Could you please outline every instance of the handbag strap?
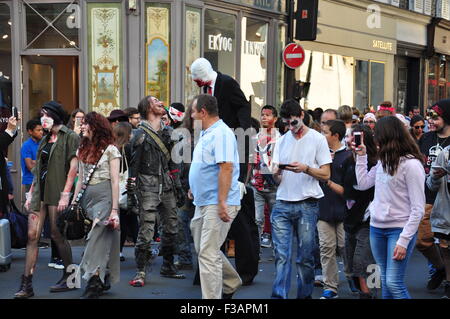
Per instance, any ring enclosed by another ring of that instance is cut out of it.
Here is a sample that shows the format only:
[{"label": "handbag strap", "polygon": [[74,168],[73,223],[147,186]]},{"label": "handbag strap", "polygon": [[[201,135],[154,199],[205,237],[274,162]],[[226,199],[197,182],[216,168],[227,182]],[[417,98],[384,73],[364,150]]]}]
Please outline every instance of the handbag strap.
[{"label": "handbag strap", "polygon": [[90,169],[87,176],[84,180],[81,188],[78,194],[76,200],[75,198],[74,204],[78,205],[85,191],[88,186],[91,179],[98,166],[98,165],[104,154],[105,150],[102,150],[102,153],[99,159],[95,165]]},{"label": "handbag strap", "polygon": [[166,146],[164,144],[160,137],[149,129],[142,125],[139,127],[141,128],[153,139],[165,156],[168,162],[169,160],[170,162],[170,153]]}]

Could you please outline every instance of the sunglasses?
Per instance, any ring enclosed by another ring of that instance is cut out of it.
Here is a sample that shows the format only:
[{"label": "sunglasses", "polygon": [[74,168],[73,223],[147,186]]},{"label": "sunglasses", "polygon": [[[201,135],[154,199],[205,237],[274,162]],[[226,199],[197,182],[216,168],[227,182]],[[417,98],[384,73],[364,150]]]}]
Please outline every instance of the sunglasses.
[{"label": "sunglasses", "polygon": [[372,124],[376,122],[374,121],[365,121],[362,123],[367,124]]},{"label": "sunglasses", "polygon": [[420,128],[423,129],[425,128],[425,125],[421,125],[423,126],[414,126],[414,130],[415,128],[416,130]]}]

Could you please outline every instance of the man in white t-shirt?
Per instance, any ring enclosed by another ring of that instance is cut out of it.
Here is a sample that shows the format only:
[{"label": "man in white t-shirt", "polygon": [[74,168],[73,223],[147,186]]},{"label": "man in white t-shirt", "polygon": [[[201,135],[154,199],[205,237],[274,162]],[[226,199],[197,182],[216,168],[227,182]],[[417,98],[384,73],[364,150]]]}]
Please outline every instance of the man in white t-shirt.
[{"label": "man in white t-shirt", "polygon": [[272,298],[287,299],[290,288],[290,279],[293,236],[297,236],[297,280],[298,287],[297,292],[297,299],[310,299],[313,290],[314,278],[314,265],[313,252],[315,241],[315,232],[319,208],[318,199],[324,196],[318,180],[328,180],[330,176],[330,165],[332,161],[326,138],[314,130],[310,129],[303,123],[304,113],[299,104],[294,100],[287,100],[281,105],[280,115],[284,123],[289,126],[289,131],[278,140],[274,150],[274,178],[279,184],[277,192],[277,200],[271,215],[272,231],[272,236],[275,252],[276,277],[273,285]]}]

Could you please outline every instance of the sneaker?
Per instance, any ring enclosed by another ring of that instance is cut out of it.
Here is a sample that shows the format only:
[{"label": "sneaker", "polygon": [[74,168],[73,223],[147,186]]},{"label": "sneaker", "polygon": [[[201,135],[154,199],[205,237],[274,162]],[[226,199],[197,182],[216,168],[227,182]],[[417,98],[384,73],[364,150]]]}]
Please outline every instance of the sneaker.
[{"label": "sneaker", "polygon": [[329,290],[324,290],[322,296],[321,295],[320,299],[337,299],[338,297],[337,293],[333,292],[335,291]]},{"label": "sneaker", "polygon": [[65,268],[62,260],[60,259],[58,259],[55,263],[54,267],[52,268],[56,269],[61,270]]},{"label": "sneaker", "polygon": [[446,277],[446,273],[445,268],[437,270],[430,276],[430,278],[427,284],[427,289],[430,290],[434,290],[438,288]]},{"label": "sneaker", "polygon": [[260,242],[261,247],[268,248],[270,248],[272,245],[271,239],[271,235],[267,233],[263,233],[261,237],[261,244]]},{"label": "sneaker", "polygon": [[50,268],[54,268],[56,264],[57,260],[58,261],[56,258],[52,258],[50,262],[48,263],[48,267]]},{"label": "sneaker", "polygon": [[146,275],[145,272],[137,272],[137,273],[134,278],[130,281],[129,282],[130,285],[134,287],[143,287],[145,284],[145,279]]}]

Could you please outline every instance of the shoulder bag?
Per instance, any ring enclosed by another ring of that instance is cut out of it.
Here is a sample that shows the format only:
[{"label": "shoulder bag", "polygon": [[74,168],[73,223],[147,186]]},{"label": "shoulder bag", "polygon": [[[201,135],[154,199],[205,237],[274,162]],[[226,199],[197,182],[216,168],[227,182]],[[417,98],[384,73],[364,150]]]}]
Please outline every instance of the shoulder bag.
[{"label": "shoulder bag", "polygon": [[91,179],[102,157],[105,150],[103,150],[99,160],[97,162],[89,171],[88,175],[84,180],[81,188],[74,202],[66,209],[61,213],[57,220],[57,226],[62,235],[68,240],[77,240],[81,239],[85,237],[89,231],[89,227],[91,226],[92,222],[88,217],[84,209],[81,207],[80,202],[85,191],[88,186]]}]

